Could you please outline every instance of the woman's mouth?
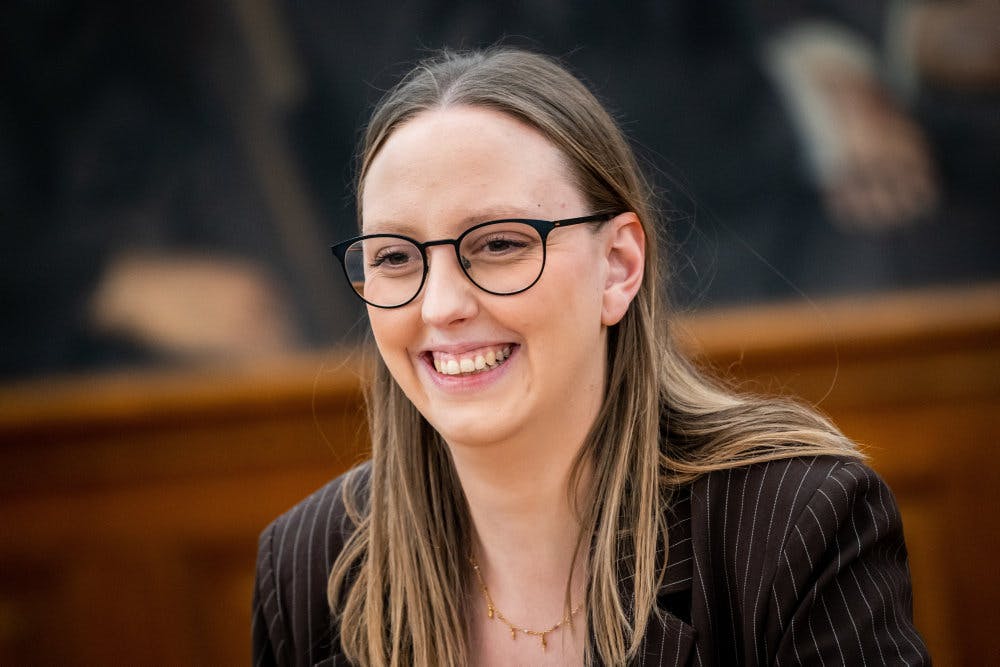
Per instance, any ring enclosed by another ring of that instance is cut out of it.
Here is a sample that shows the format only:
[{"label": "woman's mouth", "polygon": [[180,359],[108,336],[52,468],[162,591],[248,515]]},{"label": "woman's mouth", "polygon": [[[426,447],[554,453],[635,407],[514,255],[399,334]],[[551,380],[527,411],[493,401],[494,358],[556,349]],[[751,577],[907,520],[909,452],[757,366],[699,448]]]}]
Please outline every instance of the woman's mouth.
[{"label": "woman's mouth", "polygon": [[459,354],[453,354],[435,351],[429,353],[435,369],[439,374],[450,376],[472,375],[487,372],[503,364],[510,355],[513,347],[511,344],[502,344],[470,350]]}]

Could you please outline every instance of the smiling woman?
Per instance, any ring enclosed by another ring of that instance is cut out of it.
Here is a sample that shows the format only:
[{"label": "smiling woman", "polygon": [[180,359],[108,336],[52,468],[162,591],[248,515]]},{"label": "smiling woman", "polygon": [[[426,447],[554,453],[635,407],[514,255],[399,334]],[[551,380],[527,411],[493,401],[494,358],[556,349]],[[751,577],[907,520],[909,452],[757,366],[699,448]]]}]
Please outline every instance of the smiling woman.
[{"label": "smiling woman", "polygon": [[619,128],[584,86],[548,57],[500,48],[480,53],[443,55],[419,66],[381,101],[366,131],[358,188],[362,235],[332,247],[357,295],[366,301],[380,361],[367,395],[373,460],[320,490],[272,524],[261,536],[254,610],[254,647],[257,664],[465,665],[702,664],[925,663],[926,652],[911,623],[909,576],[900,520],[891,494],[842,434],[816,413],[793,402],[739,395],[700,374],[676,349],[662,295],[656,219],[649,189]]}]

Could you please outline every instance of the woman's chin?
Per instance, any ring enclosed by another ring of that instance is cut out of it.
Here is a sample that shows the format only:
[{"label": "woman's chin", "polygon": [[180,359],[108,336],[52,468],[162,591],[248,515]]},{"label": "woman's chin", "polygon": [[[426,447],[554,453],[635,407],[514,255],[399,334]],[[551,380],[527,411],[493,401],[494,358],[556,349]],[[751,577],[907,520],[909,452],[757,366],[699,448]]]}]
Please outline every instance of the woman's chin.
[{"label": "woman's chin", "polygon": [[451,447],[486,447],[510,440],[517,429],[507,419],[503,411],[485,406],[478,410],[467,405],[451,409],[447,415],[425,415],[431,425]]}]

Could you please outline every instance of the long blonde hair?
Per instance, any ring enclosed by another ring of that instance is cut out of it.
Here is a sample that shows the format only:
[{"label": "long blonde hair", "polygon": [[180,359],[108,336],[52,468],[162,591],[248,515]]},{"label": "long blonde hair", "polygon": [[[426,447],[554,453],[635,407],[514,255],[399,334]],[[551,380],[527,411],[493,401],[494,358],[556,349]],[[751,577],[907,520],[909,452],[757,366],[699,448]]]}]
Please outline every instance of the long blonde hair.
[{"label": "long blonde hair", "polygon": [[[669,545],[664,511],[674,489],[712,471],[794,456],[828,454],[857,455],[851,443],[820,415],[791,401],[741,395],[700,373],[676,347],[664,301],[656,214],[650,189],[620,128],[586,87],[551,58],[519,50],[500,48],[480,52],[443,54],[418,65],[378,104],[364,137],[358,180],[358,206],[369,165],[396,128],[424,111],[456,105],[484,107],[503,112],[536,128],[562,151],[579,188],[595,213],[632,211],[641,219],[647,238],[644,282],[624,318],[608,332],[606,398],[575,463],[571,499],[586,460],[593,466],[590,499],[577,508],[582,526],[581,540],[590,540],[586,610],[594,645],[586,649],[589,662],[594,650],[605,664],[622,664],[636,654],[655,604]],[[344,652],[352,662],[364,665],[468,665],[466,612],[470,586],[471,519],[446,444],[415,409],[380,360],[366,395],[372,450],[371,468],[351,475],[343,493],[355,529],[332,568],[328,594]],[[627,601],[620,590],[620,560],[634,573]]]}]

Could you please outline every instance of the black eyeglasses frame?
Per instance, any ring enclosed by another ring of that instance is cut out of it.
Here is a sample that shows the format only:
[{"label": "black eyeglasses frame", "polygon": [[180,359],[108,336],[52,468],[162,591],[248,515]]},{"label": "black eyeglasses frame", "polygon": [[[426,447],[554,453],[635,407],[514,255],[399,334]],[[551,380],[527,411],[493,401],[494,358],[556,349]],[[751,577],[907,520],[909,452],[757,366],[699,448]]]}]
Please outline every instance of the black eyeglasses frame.
[{"label": "black eyeglasses frame", "polygon": [[[522,293],[535,285],[544,271],[547,255],[547,237],[554,229],[593,222],[605,222],[618,215],[613,213],[603,213],[552,221],[534,219],[506,218],[483,222],[470,227],[455,239],[440,239],[428,241],[422,243],[404,235],[394,234],[372,234],[351,238],[330,246],[333,255],[338,259],[348,283],[352,285],[346,264],[346,254],[348,249],[357,242],[375,238],[394,238],[403,240],[416,246],[420,252],[423,264],[423,270],[420,283],[412,297],[403,303],[387,306],[374,303],[365,299],[353,286],[350,290],[366,303],[374,307],[385,309],[399,308],[407,305],[418,297],[425,283],[429,268],[426,249],[433,246],[446,245],[453,246],[458,264],[469,281],[479,289],[487,293],[499,296],[510,296]],[[542,264],[537,276],[528,286],[511,292],[497,292],[484,288],[469,275],[467,261],[460,255],[460,245],[466,236],[485,226],[506,222],[526,223],[537,231],[542,241]]]}]

